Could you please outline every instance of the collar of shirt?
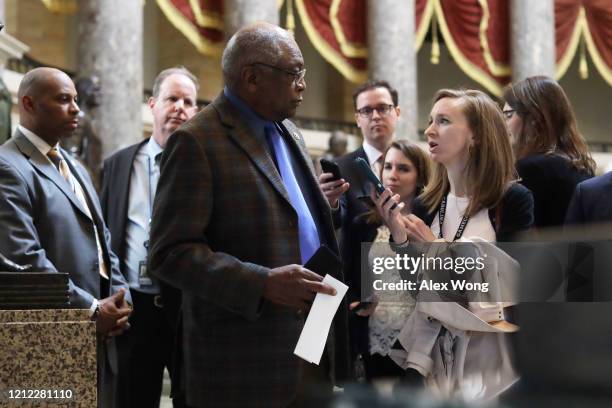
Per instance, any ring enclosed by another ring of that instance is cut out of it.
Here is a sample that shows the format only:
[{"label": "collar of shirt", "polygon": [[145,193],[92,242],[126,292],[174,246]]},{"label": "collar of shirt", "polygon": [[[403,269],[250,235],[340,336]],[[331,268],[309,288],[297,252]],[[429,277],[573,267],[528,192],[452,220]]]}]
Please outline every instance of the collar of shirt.
[{"label": "collar of shirt", "polygon": [[368,159],[368,161],[371,167],[382,155],[384,153],[380,151],[371,145],[366,141],[364,140],[363,144],[363,148],[365,152]]},{"label": "collar of shirt", "polygon": [[150,162],[150,163],[154,164],[155,162],[155,157],[159,154],[163,152],[163,148],[157,143],[153,137],[150,137],[146,145],[145,146],[145,152],[149,158]]},{"label": "collar of shirt", "polygon": [[233,106],[239,110],[243,115],[243,119],[247,122],[248,126],[254,131],[256,136],[260,138],[260,140],[265,141],[265,125],[273,123],[264,119],[260,116],[244,101],[239,97],[230,91],[228,87],[224,87],[224,94]]},{"label": "collar of shirt", "polygon": [[[48,153],[53,148],[46,142],[41,138],[33,132],[26,128],[20,124],[18,124],[17,127],[20,132],[40,151],[43,156],[47,157]],[[59,142],[55,147],[59,149]]]}]

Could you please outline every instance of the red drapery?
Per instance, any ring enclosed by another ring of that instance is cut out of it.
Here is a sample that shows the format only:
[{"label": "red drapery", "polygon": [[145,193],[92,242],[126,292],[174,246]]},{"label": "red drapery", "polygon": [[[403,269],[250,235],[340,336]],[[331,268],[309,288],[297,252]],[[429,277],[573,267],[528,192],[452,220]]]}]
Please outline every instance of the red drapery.
[{"label": "red drapery", "polygon": [[222,51],[224,38],[222,17],[223,9],[223,0],[157,0],[157,4],[171,23],[188,38],[191,43],[202,53],[208,55],[220,55]]},{"label": "red drapery", "polygon": [[[301,21],[311,41],[324,58],[333,65],[348,79],[354,82],[363,82],[367,77],[367,9],[366,0],[294,0]],[[429,24],[433,9],[431,0],[415,0],[415,15],[416,37],[415,46],[417,50],[421,45]]]},{"label": "red drapery", "polygon": [[[419,49],[428,30],[433,29],[432,61],[436,61],[438,29],[454,60],[464,72],[491,92],[499,95],[503,87],[511,79],[510,56],[510,13],[508,0],[415,0],[415,17],[416,27],[415,50]],[[364,81],[367,77],[367,0],[287,0],[288,10],[295,8],[309,38],[321,55],[348,79],[354,82]],[[564,75],[576,54],[580,49],[580,70],[583,77],[588,76],[587,51],[598,71],[612,86],[612,0],[555,0],[555,12],[557,79]],[[173,24],[182,31],[199,50],[208,55],[217,55],[221,52],[223,39],[222,24],[223,0],[157,0],[158,4]]]}]

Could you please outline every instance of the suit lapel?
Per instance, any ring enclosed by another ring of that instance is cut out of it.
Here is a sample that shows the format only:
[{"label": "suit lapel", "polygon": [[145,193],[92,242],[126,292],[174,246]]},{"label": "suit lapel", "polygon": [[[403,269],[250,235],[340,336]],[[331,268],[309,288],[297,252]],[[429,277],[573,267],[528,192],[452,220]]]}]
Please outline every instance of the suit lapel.
[{"label": "suit lapel", "polygon": [[314,172],[311,159],[306,150],[305,144],[299,130],[288,120],[281,122],[281,130],[287,135],[291,137],[285,137],[286,142],[300,166],[309,184],[301,187],[308,189],[312,189],[312,195],[316,200],[316,205],[320,212],[319,222],[325,223],[316,227],[325,235],[325,239],[332,249],[337,252],[337,247],[335,244],[335,237],[333,233],[334,230],[331,213],[331,209],[327,200],[319,188],[319,184]]},{"label": "suit lapel", "polygon": [[19,149],[28,159],[34,168],[41,174],[55,184],[81,213],[87,217],[87,214],[73,191],[70,185],[61,175],[55,166],[20,132],[18,130],[15,135],[15,143]]},{"label": "suit lapel", "polygon": [[97,198],[97,193],[93,190],[93,186],[88,182],[84,182],[85,179],[78,166],[74,159],[64,150],[60,149],[62,154],[67,162],[71,172],[77,181],[80,185],[82,189],[93,220],[99,228],[100,222],[100,212],[94,198]]},{"label": "suit lapel", "polygon": [[251,129],[241,120],[237,119],[240,115],[238,111],[234,108],[223,94],[222,94],[213,101],[213,105],[219,114],[220,118],[224,125],[228,127],[230,137],[235,143],[241,147],[244,152],[284,199],[290,204],[289,197],[281,178],[272,158],[261,142],[252,133]]}]

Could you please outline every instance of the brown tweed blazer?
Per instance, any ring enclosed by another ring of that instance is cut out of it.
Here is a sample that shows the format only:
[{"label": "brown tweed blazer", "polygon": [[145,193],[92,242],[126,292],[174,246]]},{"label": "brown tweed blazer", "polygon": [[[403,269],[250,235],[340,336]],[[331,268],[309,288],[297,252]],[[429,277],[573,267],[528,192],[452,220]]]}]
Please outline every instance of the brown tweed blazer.
[{"label": "brown tweed blazer", "polygon": [[[183,357],[186,395],[189,406],[224,407],[285,407],[294,400],[303,361],[292,354],[304,322],[293,310],[267,302],[262,297],[264,282],[270,268],[300,263],[297,214],[292,207],[273,161],[262,142],[257,140],[237,109],[222,94],[170,137],[161,162],[161,174],[154,205],[149,266],[152,274],[183,291]],[[286,119],[281,123],[290,149],[302,167],[319,211],[319,234],[334,251],[338,253],[329,206],[319,190],[303,140],[296,127]],[[327,348],[332,368],[331,378],[343,379],[346,375],[346,305],[341,305]],[[343,280],[339,270],[335,277]]]}]

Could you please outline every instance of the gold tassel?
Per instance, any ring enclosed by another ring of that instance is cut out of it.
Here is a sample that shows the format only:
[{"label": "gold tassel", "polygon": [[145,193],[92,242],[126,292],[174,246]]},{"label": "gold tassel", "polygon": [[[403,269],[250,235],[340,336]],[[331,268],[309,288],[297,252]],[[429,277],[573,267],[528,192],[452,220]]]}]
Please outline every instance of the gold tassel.
[{"label": "gold tassel", "polygon": [[286,2],[287,6],[286,21],[286,27],[289,32],[294,33],[295,29],[295,19],[293,9],[293,0],[287,0]]},{"label": "gold tassel", "polygon": [[579,72],[580,78],[584,80],[588,79],[589,75],[588,65],[587,62],[586,53],[585,40],[584,35],[581,36],[580,51]]},{"label": "gold tassel", "polygon": [[440,48],[438,36],[437,20],[436,16],[433,16],[432,21],[432,28],[431,26],[432,34],[432,42],[431,55],[430,62],[434,65],[438,65],[440,61]]}]

